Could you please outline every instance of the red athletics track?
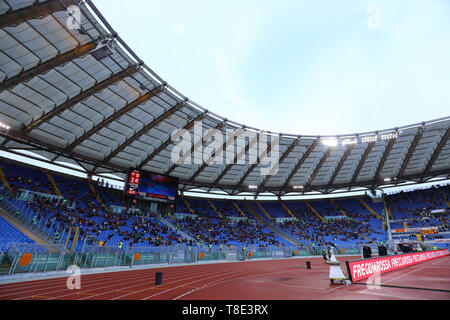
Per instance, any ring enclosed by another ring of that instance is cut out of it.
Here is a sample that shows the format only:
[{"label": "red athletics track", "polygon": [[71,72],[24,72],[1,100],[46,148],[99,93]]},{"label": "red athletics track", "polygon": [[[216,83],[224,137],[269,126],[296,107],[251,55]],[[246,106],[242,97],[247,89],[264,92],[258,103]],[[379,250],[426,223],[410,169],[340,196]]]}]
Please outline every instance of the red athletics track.
[{"label": "red athletics track", "polygon": [[[287,300],[344,299],[348,300],[363,299],[367,300],[390,299],[405,299],[450,300],[450,256],[448,256],[381,275],[381,287],[376,288],[361,284],[353,284],[345,286],[331,285],[328,278],[329,266],[325,264],[321,258],[305,259],[264,260],[254,261],[178,266],[150,269],[145,269],[86,275],[81,275],[81,290],[68,290],[66,284],[67,278],[58,278],[0,285],[0,300],[174,300]],[[163,284],[155,287],[155,272],[164,272]],[[343,262],[343,269],[346,274],[344,261],[354,259],[350,257],[340,257],[339,260]],[[312,269],[306,269],[306,261],[311,261]]]}]

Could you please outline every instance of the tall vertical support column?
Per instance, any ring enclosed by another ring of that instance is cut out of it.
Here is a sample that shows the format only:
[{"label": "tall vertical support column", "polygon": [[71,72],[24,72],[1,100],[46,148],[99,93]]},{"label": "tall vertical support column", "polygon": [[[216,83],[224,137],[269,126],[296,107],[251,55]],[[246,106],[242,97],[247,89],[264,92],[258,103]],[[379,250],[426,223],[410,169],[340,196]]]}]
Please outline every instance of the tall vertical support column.
[{"label": "tall vertical support column", "polygon": [[387,239],[388,249],[392,250],[393,253],[397,254],[397,249],[395,245],[393,240],[392,235],[390,224],[390,220],[389,218],[387,201],[385,197],[385,193],[381,190],[384,208],[384,216],[386,228],[387,235]]}]

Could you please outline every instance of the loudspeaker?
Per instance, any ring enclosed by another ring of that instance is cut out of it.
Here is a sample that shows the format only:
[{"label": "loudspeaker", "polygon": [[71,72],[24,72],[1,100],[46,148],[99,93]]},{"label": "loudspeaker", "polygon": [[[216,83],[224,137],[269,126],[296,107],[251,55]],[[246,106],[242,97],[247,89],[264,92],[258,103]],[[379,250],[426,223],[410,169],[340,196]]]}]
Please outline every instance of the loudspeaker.
[{"label": "loudspeaker", "polygon": [[306,263],[307,269],[311,269],[311,262],[310,261],[306,261]]},{"label": "loudspeaker", "polygon": [[367,246],[363,246],[363,258],[371,258],[371,257],[372,251],[371,253],[371,248]]},{"label": "loudspeaker", "polygon": [[379,257],[380,256],[387,256],[387,248],[384,246],[378,246]]},{"label": "loudspeaker", "polygon": [[163,274],[162,272],[156,272],[155,281],[155,285],[158,286],[156,285],[160,285],[162,284]]}]

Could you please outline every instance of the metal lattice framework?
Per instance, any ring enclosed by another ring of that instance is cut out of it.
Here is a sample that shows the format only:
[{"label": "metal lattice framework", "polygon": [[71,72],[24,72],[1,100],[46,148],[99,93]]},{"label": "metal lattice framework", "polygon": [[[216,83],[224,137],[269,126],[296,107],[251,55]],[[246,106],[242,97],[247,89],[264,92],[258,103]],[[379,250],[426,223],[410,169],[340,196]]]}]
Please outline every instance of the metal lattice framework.
[{"label": "metal lattice framework", "polygon": [[[9,128],[0,133],[0,149],[18,154],[19,150],[31,151],[53,163],[81,166],[88,175],[112,173],[123,179],[129,168],[135,167],[179,178],[182,190],[234,194],[255,194],[270,193],[278,196],[315,191],[325,193],[355,190],[405,182],[423,182],[436,177],[450,178],[450,117],[397,128],[357,134],[327,137],[269,133],[276,139],[255,150],[264,132],[221,117],[189,100],[152,71],[126,44],[115,32],[91,1],[59,0],[38,1],[28,0],[0,0],[0,121]],[[177,165],[171,158],[171,154],[177,144],[172,138],[174,133],[181,129],[190,133],[194,141]],[[202,150],[207,149],[214,134],[209,129],[218,130],[224,137],[222,147],[198,161]],[[275,140],[278,154],[275,167],[266,175],[260,174],[267,165],[263,160],[275,152]],[[226,136],[229,130],[253,133],[256,138]],[[244,148],[234,153],[227,143],[238,140]],[[237,161],[242,156],[253,156],[256,162],[243,164]],[[213,160],[227,157],[235,162],[222,164]],[[202,132],[196,130],[195,123],[202,120]],[[185,160],[197,160],[189,164]],[[73,11],[74,4],[79,11]]]}]

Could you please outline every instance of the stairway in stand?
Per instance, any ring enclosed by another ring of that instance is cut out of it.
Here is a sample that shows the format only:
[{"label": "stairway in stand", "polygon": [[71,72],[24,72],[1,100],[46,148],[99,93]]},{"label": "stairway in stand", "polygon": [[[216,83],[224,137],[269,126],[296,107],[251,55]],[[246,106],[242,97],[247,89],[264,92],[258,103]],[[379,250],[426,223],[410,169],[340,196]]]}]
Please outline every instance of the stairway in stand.
[{"label": "stairway in stand", "polygon": [[[290,243],[296,246],[302,246],[302,244],[294,239],[291,238],[280,230],[272,223],[263,218],[260,214],[256,212],[256,210],[252,207],[250,203],[246,202],[244,202],[245,205],[251,214],[255,216],[256,219],[273,232]],[[271,217],[268,215],[267,213],[268,217]]]}]

